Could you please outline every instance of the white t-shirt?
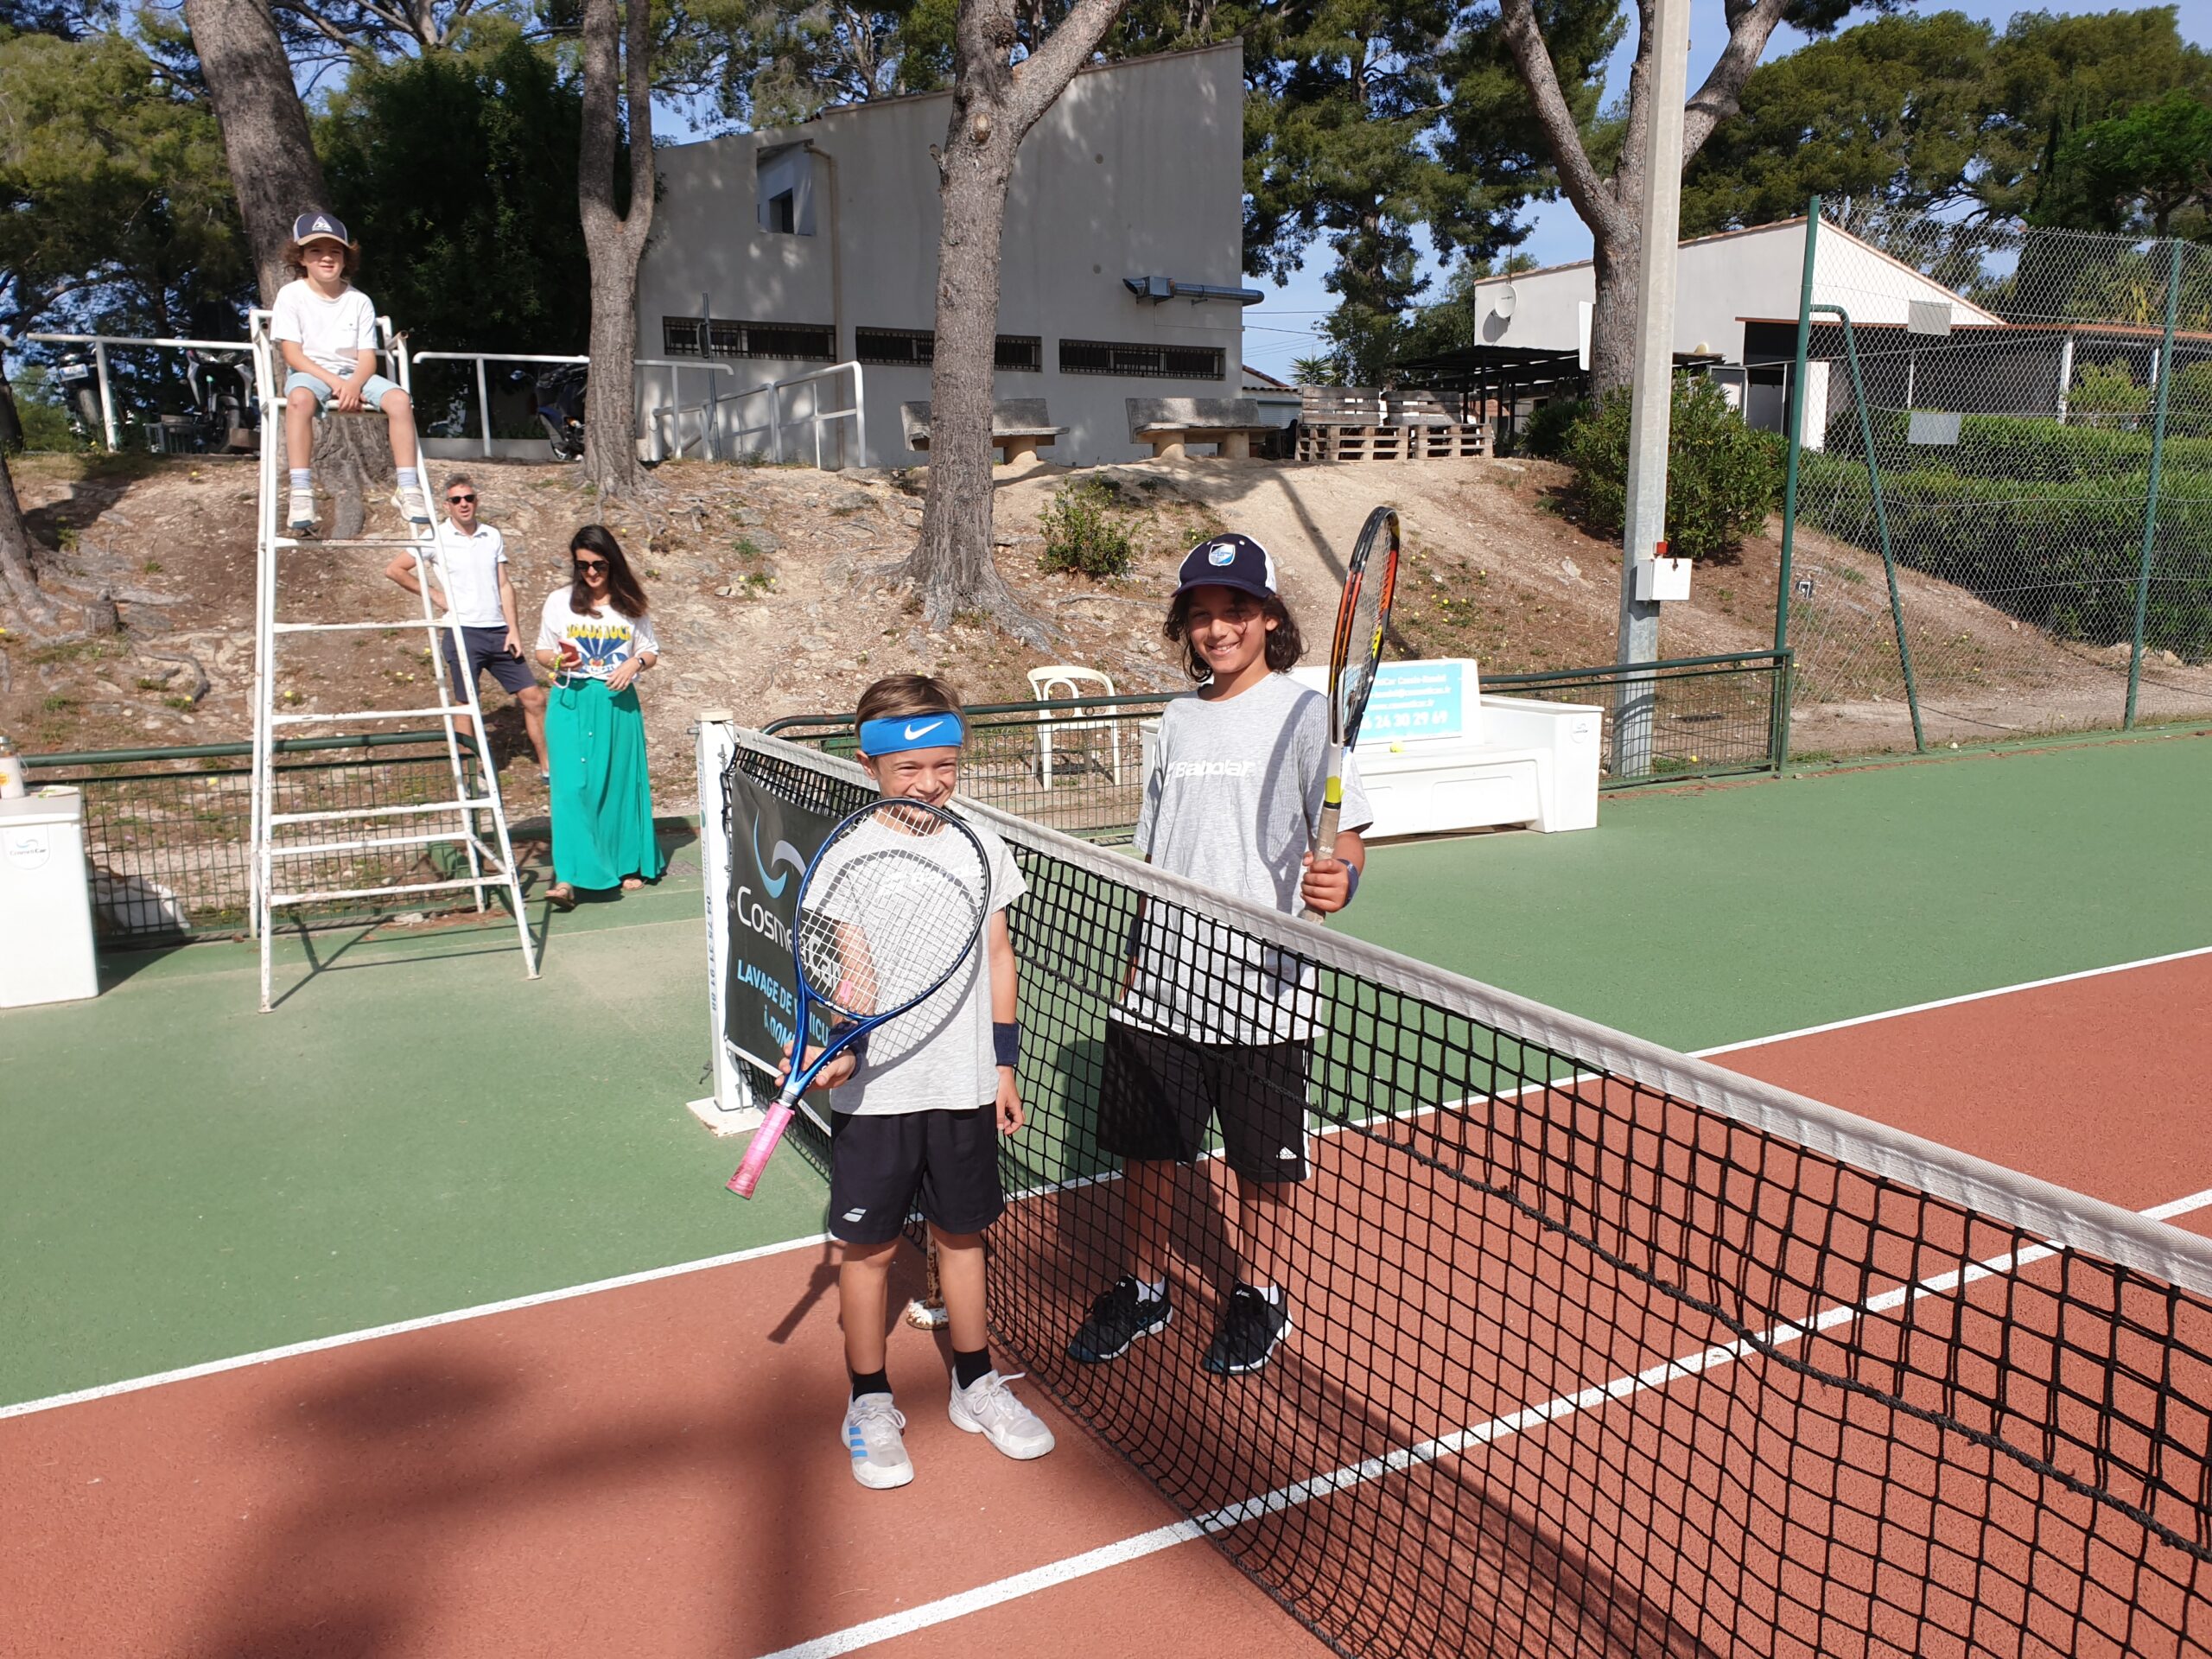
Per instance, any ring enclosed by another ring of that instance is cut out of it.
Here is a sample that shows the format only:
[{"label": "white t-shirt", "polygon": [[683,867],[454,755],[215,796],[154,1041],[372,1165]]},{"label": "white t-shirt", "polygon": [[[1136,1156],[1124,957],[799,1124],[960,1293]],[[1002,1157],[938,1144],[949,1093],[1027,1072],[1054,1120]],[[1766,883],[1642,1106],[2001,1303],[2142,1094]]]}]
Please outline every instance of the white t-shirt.
[{"label": "white t-shirt", "polygon": [[375,308],[367,296],[349,285],[334,300],[325,299],[302,277],[282,287],[272,307],[271,336],[276,341],[296,341],[309,361],[340,379],[351,378],[357,370],[359,352],[377,346]]},{"label": "white t-shirt", "polygon": [[[918,1005],[868,1033],[866,1057],[853,1078],[831,1091],[832,1110],[859,1115],[897,1115],[933,1110],[969,1111],[996,1098],[998,1078],[992,1032],[988,919],[1027,893],[1026,883],[1003,841],[985,825],[963,815],[982,845],[991,874],[984,926],[975,947],[947,982]],[[932,836],[899,836],[898,850],[923,856],[965,875],[973,867],[973,853],[963,854],[955,832],[942,830]],[[870,827],[851,837],[880,836],[887,848],[898,830]],[[931,887],[931,902],[943,902],[942,888]]]},{"label": "white t-shirt", "polygon": [[573,677],[605,679],[609,672],[636,652],[660,652],[650,616],[626,617],[607,602],[598,617],[575,611],[570,605],[571,588],[561,586],[549,594],[543,603],[537,650],[553,650],[563,638],[575,643],[582,658],[582,664],[569,671]]},{"label": "white t-shirt", "polygon": [[[1135,849],[1162,869],[1288,915],[1300,912],[1305,857],[1318,824],[1325,786],[1327,706],[1322,696],[1276,672],[1228,699],[1179,696],[1164,709],[1134,836]],[[1312,969],[1199,913],[1152,901],[1146,909],[1129,995],[1112,1017],[1158,1027],[1199,1042],[1257,1044],[1302,1039],[1311,1033]],[[1344,754],[1339,832],[1363,830],[1374,818],[1351,753]]]},{"label": "white t-shirt", "polygon": [[[446,574],[445,591],[461,624],[468,627],[505,627],[505,617],[499,593],[499,566],[507,561],[502,532],[480,522],[471,534],[463,536],[448,518],[439,523],[438,534]],[[416,554],[418,568],[424,561],[422,553]]]}]

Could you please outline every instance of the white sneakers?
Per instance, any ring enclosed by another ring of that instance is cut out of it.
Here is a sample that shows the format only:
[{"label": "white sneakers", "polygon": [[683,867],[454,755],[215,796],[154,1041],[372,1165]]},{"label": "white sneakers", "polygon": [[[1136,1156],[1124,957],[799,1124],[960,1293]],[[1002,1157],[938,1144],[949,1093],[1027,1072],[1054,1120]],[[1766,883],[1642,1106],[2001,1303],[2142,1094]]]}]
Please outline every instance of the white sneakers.
[{"label": "white sneakers", "polygon": [[993,1370],[963,1389],[955,1379],[950,1394],[949,1414],[953,1425],[969,1433],[983,1433],[998,1450],[1010,1458],[1022,1461],[1041,1457],[1054,1449],[1054,1437],[1047,1426],[1015,1397],[1007,1385],[1023,1374],[1003,1376]]},{"label": "white sneakers", "polygon": [[419,486],[404,485],[395,490],[391,500],[410,525],[429,526],[434,521],[427,494]]},{"label": "white sneakers", "polygon": [[843,1422],[843,1438],[849,1452],[854,1477],[862,1486],[874,1490],[895,1488],[912,1482],[915,1471],[903,1446],[902,1431],[906,1421],[888,1395],[872,1393],[850,1401]]},{"label": "white sneakers", "polygon": [[317,522],[317,512],[313,489],[291,488],[289,493],[287,520],[289,532],[296,537],[315,532]]},{"label": "white sneakers", "polygon": [[[317,510],[313,489],[289,489],[286,518],[289,534],[297,537],[314,534],[317,525]],[[435,521],[426,493],[417,486],[403,486],[395,491],[390,499],[410,527],[428,527]]]},{"label": "white sneakers", "polygon": [[[1056,1442],[1050,1428],[1014,1395],[1007,1385],[1020,1376],[1002,1376],[994,1370],[965,1389],[953,1381],[948,1411],[952,1424],[967,1433],[983,1434],[1002,1454],[1018,1460],[1031,1460],[1052,1452]],[[906,1419],[887,1394],[870,1394],[849,1402],[842,1430],[855,1481],[872,1491],[897,1488],[912,1481],[914,1471],[902,1441]]]}]

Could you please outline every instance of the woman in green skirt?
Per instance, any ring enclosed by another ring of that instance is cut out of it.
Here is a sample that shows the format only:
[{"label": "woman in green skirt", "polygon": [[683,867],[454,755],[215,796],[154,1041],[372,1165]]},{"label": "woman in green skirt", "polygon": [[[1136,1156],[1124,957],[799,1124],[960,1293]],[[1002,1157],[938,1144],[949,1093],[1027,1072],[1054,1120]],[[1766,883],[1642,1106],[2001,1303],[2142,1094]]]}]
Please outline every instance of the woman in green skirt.
[{"label": "woman in green skirt", "polygon": [[536,658],[556,672],[544,726],[550,763],[552,849],[556,880],[547,896],[557,909],[574,907],[577,888],[635,890],[661,874],[662,861],[656,844],[644,727],[634,681],[659,659],[645,596],[612,533],[596,524],[581,528],[572,538],[573,586],[549,594],[543,606]]}]

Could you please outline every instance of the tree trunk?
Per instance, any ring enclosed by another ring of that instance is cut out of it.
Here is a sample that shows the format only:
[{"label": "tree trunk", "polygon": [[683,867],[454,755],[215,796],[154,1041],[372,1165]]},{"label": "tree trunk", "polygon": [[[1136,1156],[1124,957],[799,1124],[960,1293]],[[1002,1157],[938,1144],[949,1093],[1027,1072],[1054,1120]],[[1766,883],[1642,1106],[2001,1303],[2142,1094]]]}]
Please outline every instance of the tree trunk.
[{"label": "tree trunk", "polygon": [[327,208],[325,183],[289,64],[265,0],[184,0],[185,18],[222,131],[227,165],[253,257],[262,306],[268,307],[289,276],[280,257],[297,214]]},{"label": "tree trunk", "polygon": [[1593,398],[1632,385],[1637,346],[1635,325],[1638,301],[1640,238],[1638,232],[1620,235],[1593,232],[1595,294],[1592,320],[1589,389]]},{"label": "tree trunk", "polygon": [[927,621],[940,627],[962,611],[981,611],[1029,644],[1043,645],[1050,632],[1020,607],[994,563],[991,422],[1004,208],[1020,144],[1093,52],[1120,10],[1121,0],[1077,0],[1061,23],[1018,66],[1007,61],[1019,32],[1010,0],[961,0],[956,28],[956,67],[950,119],[938,162],[942,214],[936,307],[928,492],[918,545],[890,575],[918,590]]},{"label": "tree trunk", "polygon": [[27,626],[34,632],[50,632],[57,619],[53,606],[38,588],[29,532],[11,475],[3,460],[0,460],[0,575]]},{"label": "tree trunk", "polygon": [[[586,0],[583,22],[584,87],[578,198],[590,272],[591,308],[584,471],[601,497],[633,493],[641,480],[635,436],[636,273],[654,215],[655,169],[652,154],[651,8],[646,0],[627,0],[626,16],[616,0]],[[614,169],[618,140],[618,90],[626,83],[630,197],[626,214],[615,211]]]}]

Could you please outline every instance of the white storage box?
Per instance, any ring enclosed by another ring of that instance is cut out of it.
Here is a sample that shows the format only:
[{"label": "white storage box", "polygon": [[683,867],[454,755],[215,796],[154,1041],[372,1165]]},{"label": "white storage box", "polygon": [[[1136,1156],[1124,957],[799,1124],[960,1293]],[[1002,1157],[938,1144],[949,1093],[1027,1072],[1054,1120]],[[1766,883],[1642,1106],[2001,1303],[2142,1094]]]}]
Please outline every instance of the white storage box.
[{"label": "white storage box", "polygon": [[0,800],[0,1007],[13,1007],[92,997],[99,990],[83,835],[83,797],[74,790]]}]

